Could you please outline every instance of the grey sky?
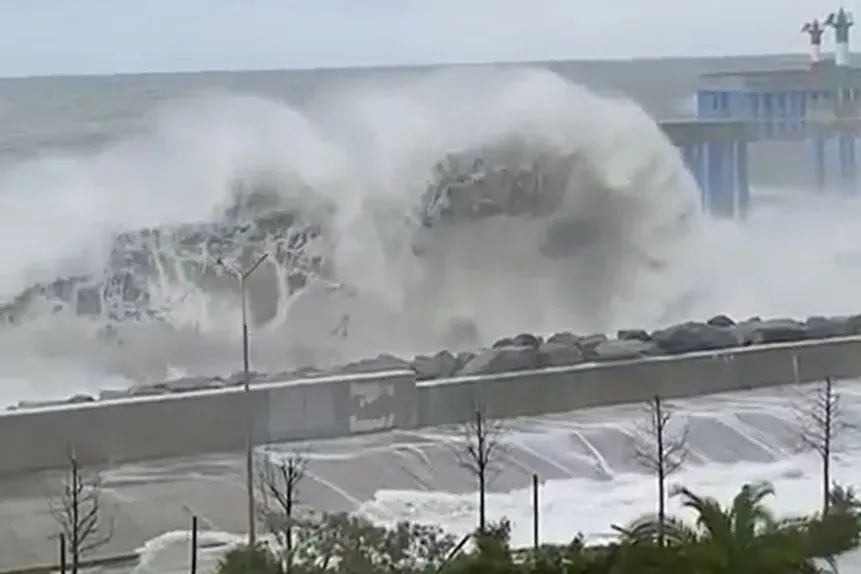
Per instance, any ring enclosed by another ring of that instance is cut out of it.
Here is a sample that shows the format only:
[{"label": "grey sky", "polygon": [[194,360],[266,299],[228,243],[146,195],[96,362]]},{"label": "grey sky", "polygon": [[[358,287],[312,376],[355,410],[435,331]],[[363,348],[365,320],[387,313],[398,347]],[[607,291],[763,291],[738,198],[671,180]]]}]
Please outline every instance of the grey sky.
[{"label": "grey sky", "polygon": [[[571,58],[619,58],[656,56],[767,53],[805,50],[805,40],[798,30],[802,22],[838,5],[824,5],[821,0],[609,0],[136,0],[0,0],[0,76],[66,73],[101,73],[214,69],[282,68],[350,65]],[[861,0],[853,0],[843,5],[861,15]]]}]

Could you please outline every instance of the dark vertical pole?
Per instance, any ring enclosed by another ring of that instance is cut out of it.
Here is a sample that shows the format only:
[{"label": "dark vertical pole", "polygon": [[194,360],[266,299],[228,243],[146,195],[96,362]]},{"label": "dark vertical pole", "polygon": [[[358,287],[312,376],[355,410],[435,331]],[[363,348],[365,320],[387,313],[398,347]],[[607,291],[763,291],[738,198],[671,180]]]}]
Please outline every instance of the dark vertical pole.
[{"label": "dark vertical pole", "polygon": [[480,410],[477,409],[475,422],[476,426],[476,433],[478,457],[477,465],[479,482],[479,531],[482,536],[486,531],[486,480],[487,460],[485,459],[487,452],[484,433],[483,422],[483,416]]},{"label": "dark vertical pole", "polygon": [[196,574],[197,570],[198,544],[198,519],[196,515],[193,515],[191,521],[191,545],[190,568],[191,574]]},{"label": "dark vertical pole", "polygon": [[66,537],[64,532],[59,535],[59,556],[60,570],[62,574],[66,574],[67,570],[67,560]]},{"label": "dark vertical pole", "polygon": [[824,400],[825,411],[822,415],[824,426],[822,434],[823,439],[822,452],[823,474],[823,513],[828,513],[830,506],[831,474],[831,465],[832,439],[834,434],[835,400],[833,385],[831,377],[826,377],[825,382],[825,402]]},{"label": "dark vertical pole", "polygon": [[537,551],[540,545],[539,522],[540,515],[539,500],[539,478],[537,474],[533,474],[532,479],[533,501],[533,545],[535,550]]},{"label": "dark vertical pole", "polygon": [[242,314],[242,337],[243,375],[245,406],[246,438],[246,458],[245,462],[247,496],[248,546],[253,548],[256,544],[255,506],[253,474],[253,449],[254,445],[253,408],[250,386],[249,331],[248,327],[247,306],[246,275],[240,275],[240,283]]},{"label": "dark vertical pole", "polygon": [[241,304],[242,334],[243,383],[245,399],[245,426],[245,454],[248,524],[248,545],[253,548],[256,544],[256,517],[254,493],[253,466],[254,428],[253,404],[251,396],[250,381],[250,374],[248,308],[246,285],[247,279],[268,256],[268,253],[264,253],[245,271],[227,265],[219,258],[216,263],[236,276],[239,281]]},{"label": "dark vertical pole", "polygon": [[79,471],[77,459],[73,456],[71,460],[71,476],[72,480],[71,497],[71,512],[72,516],[70,548],[72,561],[71,566],[71,570],[72,574],[78,574],[79,569],[80,549],[82,541],[80,538],[79,495],[81,491]]},{"label": "dark vertical pole", "polygon": [[654,410],[654,425],[656,445],[655,460],[657,464],[658,494],[658,541],[660,546],[664,547],[666,518],[666,493],[665,489],[666,483],[665,451],[664,442],[664,418],[662,412],[662,403],[659,395],[655,395],[653,400]]},{"label": "dark vertical pole", "polygon": [[[287,520],[286,531],[286,543],[287,559],[285,567],[286,574],[291,574],[294,553],[293,534],[294,486],[289,484],[286,489],[286,516]],[[295,475],[291,471],[290,479]]]}]

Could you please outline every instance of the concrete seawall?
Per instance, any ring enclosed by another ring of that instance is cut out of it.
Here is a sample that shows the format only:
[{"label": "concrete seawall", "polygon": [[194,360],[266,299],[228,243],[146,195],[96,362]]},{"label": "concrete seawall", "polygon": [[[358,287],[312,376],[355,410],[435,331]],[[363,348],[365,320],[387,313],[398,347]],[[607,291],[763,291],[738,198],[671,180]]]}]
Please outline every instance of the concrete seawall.
[{"label": "concrete seawall", "polygon": [[553,368],[531,373],[511,373],[486,377],[464,377],[419,384],[419,426],[466,422],[473,416],[474,405],[481,404],[487,416],[499,418],[568,412],[576,409],[644,401],[658,394],[665,398],[681,398],[800,382],[812,382],[828,376],[838,379],[861,377],[861,338],[847,338],[818,343],[797,343],[738,349],[719,353],[702,353],[608,364]]},{"label": "concrete seawall", "polygon": [[255,385],[249,395],[235,388],[16,411],[0,415],[0,433],[4,445],[0,463],[0,476],[65,467],[70,449],[87,465],[114,464],[162,458],[239,451],[245,446],[247,399],[254,414],[253,435],[256,444],[318,438],[464,422],[471,418],[475,404],[481,404],[489,417],[510,417],[563,412],[581,408],[646,400],[656,394],[672,399],[833,377],[839,379],[861,376],[861,336],[812,342],[751,347],[718,352],[569,367],[417,383],[413,371],[405,370]]},{"label": "concrete seawall", "polygon": [[253,432],[256,444],[338,436],[380,428],[415,427],[416,400],[415,374],[411,370],[256,385],[248,395],[240,387],[167,396],[103,401],[9,412],[0,416],[0,434],[3,438],[3,451],[0,457],[0,475],[6,475],[66,467],[71,450],[84,465],[102,465],[199,454],[242,451],[246,443],[246,416],[249,397],[253,414]]}]

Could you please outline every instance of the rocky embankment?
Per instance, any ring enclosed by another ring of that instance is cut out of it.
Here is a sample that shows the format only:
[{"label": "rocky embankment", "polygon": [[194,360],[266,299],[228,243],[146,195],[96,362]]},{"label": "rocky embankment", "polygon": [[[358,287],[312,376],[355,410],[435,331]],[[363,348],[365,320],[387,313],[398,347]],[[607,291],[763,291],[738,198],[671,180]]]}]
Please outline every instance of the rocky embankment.
[{"label": "rocky embankment", "polygon": [[215,262],[220,259],[232,262],[252,261],[262,251],[270,252],[272,263],[288,270],[284,275],[289,294],[304,287],[309,277],[323,275],[323,258],[306,248],[320,237],[320,227],[302,220],[298,214],[288,211],[273,211],[241,219],[231,218],[215,223],[186,224],[162,228],[143,229],[116,235],[110,244],[109,255],[103,268],[95,273],[59,277],[51,281],[34,284],[7,302],[0,302],[0,326],[20,324],[36,316],[49,316],[65,310],[82,317],[100,318],[106,323],[129,321],[160,320],[172,301],[167,293],[153,293],[153,286],[174,285],[173,291],[184,297],[191,287],[204,291],[232,290],[236,288],[232,277],[225,277]]},{"label": "rocky embankment", "polygon": [[[483,375],[546,368],[637,359],[778,343],[797,342],[861,335],[861,315],[833,317],[811,317],[805,320],[752,318],[739,322],[720,314],[704,322],[688,322],[649,332],[642,329],[621,330],[613,338],[602,334],[584,335],[562,332],[545,337],[526,333],[498,340],[489,348],[457,354],[444,350],[432,355],[423,355],[408,359],[385,354],[347,364],[329,371],[309,369],[271,373],[252,373],[252,382],[256,384],[333,375],[365,373],[398,369],[412,369],[420,381],[459,376]],[[15,410],[53,405],[82,403],[136,396],[162,395],[239,386],[243,380],[242,372],[227,377],[191,377],[125,389],[104,391],[97,396],[77,395],[61,401],[42,402],[24,401],[11,408]]]},{"label": "rocky embankment", "polygon": [[[285,271],[277,276],[286,281],[287,295],[304,287],[311,278],[330,278],[331,248],[327,232],[336,207],[322,196],[309,201],[288,204],[284,198],[297,195],[298,181],[283,181],[264,173],[236,181],[233,203],[214,221],[132,230],[114,236],[108,248],[109,255],[101,268],[88,274],[65,276],[31,285],[9,301],[0,301],[0,326],[19,324],[35,316],[51,315],[66,310],[78,316],[100,318],[108,322],[161,320],[172,303],[170,297],[182,297],[194,290],[210,292],[236,289],[234,280],[223,275],[214,263],[219,259],[251,263],[263,250],[270,254],[269,263]],[[494,150],[481,149],[469,154],[449,154],[436,165],[432,181],[413,214],[403,214],[416,228],[468,222],[500,214],[532,217],[554,213],[568,182],[574,161],[568,157],[529,153],[515,145]],[[557,244],[571,243],[572,239],[549,236],[547,252],[565,251]],[[172,286],[168,293],[152,292],[161,291],[166,284]]]}]

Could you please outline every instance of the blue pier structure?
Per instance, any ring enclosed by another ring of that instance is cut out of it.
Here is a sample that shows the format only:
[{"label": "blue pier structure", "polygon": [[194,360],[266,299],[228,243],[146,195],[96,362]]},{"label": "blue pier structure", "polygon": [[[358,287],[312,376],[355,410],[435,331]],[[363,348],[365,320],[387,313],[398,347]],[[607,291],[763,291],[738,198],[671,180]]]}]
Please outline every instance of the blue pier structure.
[{"label": "blue pier structure", "polygon": [[[700,188],[703,209],[711,214],[743,219],[750,209],[749,151],[769,142],[794,141],[806,147],[808,186],[820,191],[836,189],[850,194],[859,190],[857,182],[861,92],[861,68],[852,67],[848,44],[848,32],[852,25],[852,17],[842,9],[829,15],[823,26],[815,20],[804,25],[802,31],[810,36],[811,57],[807,63],[791,62],[776,69],[703,74],[700,78],[696,99],[696,118],[661,124],[667,135],[679,148],[686,164]],[[837,33],[833,60],[823,58],[820,51],[821,38],[827,26]]]},{"label": "blue pier structure", "polygon": [[750,128],[747,122],[728,120],[680,120],[662,122],[661,126],[667,136],[681,152],[683,160],[697,183],[700,194],[700,202],[704,211],[717,216],[743,219],[747,216],[750,206],[750,192],[748,162],[748,143],[750,139]]}]

